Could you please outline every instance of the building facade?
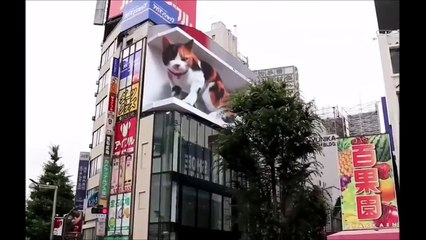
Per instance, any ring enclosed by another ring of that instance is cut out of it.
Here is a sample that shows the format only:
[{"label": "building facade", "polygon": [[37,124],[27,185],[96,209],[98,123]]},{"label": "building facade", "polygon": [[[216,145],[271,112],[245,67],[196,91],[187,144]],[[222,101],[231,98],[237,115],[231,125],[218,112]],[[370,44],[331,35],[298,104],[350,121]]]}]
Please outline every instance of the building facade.
[{"label": "building facade", "polygon": [[264,69],[254,70],[254,71],[257,75],[259,79],[270,78],[276,79],[278,80],[285,81],[288,85],[289,89],[295,94],[299,94],[299,80],[298,71],[297,67],[293,66],[284,66],[286,67],[281,67]]},{"label": "building facade", "polygon": [[[245,56],[241,54],[238,50],[238,39],[236,35],[229,29],[226,26],[223,22],[219,21],[211,24],[211,30],[206,32],[206,35],[216,42],[223,48],[235,57],[236,57],[242,61],[242,63],[248,66],[249,64],[248,57]],[[236,27],[236,25],[233,26]]]},{"label": "building facade", "polygon": [[372,135],[379,134],[381,133],[380,114],[380,102],[370,102],[364,103],[351,107],[342,108],[343,112],[347,115],[349,130],[349,136]]},{"label": "building facade", "polygon": [[339,110],[338,106],[335,106],[331,107],[325,107],[317,110],[316,112],[318,115],[322,120],[323,125],[325,129],[328,134],[335,134],[339,137],[345,137],[349,136],[349,129],[347,116],[346,116]]},{"label": "building facade", "polygon": [[[220,239],[238,239],[238,225],[232,207],[230,185],[233,173],[221,167],[221,158],[214,153],[214,140],[218,129],[228,123],[224,113],[216,103],[216,99],[248,85],[256,76],[248,67],[205,34],[190,26],[195,26],[195,16],[190,14],[196,6],[194,1],[121,1],[122,8],[117,8],[117,1],[111,1],[107,6],[104,38],[97,85],[95,109],[89,167],[83,234],[83,239],[162,239]],[[185,79],[189,64],[178,48],[184,49],[204,62],[202,66],[214,69],[223,81],[216,95],[210,95],[216,88],[203,92],[189,85],[181,84]],[[101,206],[108,209],[108,214],[92,214],[92,208]],[[96,12],[100,14],[101,7],[98,3]],[[181,61],[175,62],[177,55]],[[94,18],[99,22],[99,16]]]},{"label": "building facade", "polygon": [[383,78],[385,87],[387,111],[388,113],[391,134],[393,142],[394,150],[398,172],[399,173],[399,127],[399,95],[400,91],[399,64],[399,42],[400,44],[399,35],[400,26],[399,23],[399,1],[382,1],[374,0],[378,24],[377,38],[380,52],[382,66]]},{"label": "building facade", "polygon": [[224,23],[219,21],[211,24],[211,30],[206,32],[206,34],[219,44],[222,47],[234,56],[237,57],[238,55],[237,37],[234,35],[230,29],[228,29]]},{"label": "building facade", "polygon": [[388,113],[390,128],[392,132],[394,145],[394,154],[396,158],[397,165],[399,166],[399,115],[399,97],[400,89],[399,66],[399,30],[394,31],[378,31],[377,35],[378,39],[381,57],[383,76],[384,83],[387,103]]}]

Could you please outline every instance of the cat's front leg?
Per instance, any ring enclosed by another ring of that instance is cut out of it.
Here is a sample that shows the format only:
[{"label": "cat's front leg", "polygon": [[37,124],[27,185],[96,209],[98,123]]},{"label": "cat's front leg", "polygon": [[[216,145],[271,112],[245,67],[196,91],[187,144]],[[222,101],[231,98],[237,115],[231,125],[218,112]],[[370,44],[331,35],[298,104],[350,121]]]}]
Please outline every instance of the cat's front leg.
[{"label": "cat's front leg", "polygon": [[174,85],[176,86],[171,86],[172,96],[173,97],[179,98],[180,100],[181,88],[181,87]]},{"label": "cat's front leg", "polygon": [[185,99],[182,100],[192,106],[194,106],[198,98],[198,94],[199,92],[202,88],[204,84],[202,81],[194,81],[191,86],[188,94]]}]

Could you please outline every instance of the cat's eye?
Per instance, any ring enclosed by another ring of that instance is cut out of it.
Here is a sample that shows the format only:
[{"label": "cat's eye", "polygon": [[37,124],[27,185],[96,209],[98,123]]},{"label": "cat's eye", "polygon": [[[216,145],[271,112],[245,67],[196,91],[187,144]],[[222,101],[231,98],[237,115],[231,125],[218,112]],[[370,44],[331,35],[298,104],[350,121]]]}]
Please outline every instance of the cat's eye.
[{"label": "cat's eye", "polygon": [[181,58],[182,61],[185,61],[189,58],[182,57],[184,58]]}]

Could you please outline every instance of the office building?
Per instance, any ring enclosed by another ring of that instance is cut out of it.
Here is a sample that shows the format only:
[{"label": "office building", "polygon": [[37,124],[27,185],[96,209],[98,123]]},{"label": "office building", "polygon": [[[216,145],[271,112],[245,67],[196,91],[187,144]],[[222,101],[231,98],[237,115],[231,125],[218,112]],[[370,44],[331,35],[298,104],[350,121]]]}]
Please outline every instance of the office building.
[{"label": "office building", "polygon": [[392,138],[393,144],[393,152],[395,156],[399,173],[399,116],[399,98],[400,88],[399,65],[399,32],[400,28],[399,23],[399,1],[380,0],[375,0],[375,6],[378,23],[377,39],[378,41],[381,59],[384,84],[385,86],[387,111],[390,125],[385,127]]},{"label": "office building", "polygon": [[339,110],[338,106],[335,106],[331,107],[324,107],[320,109],[317,110],[316,113],[322,120],[323,125],[325,129],[328,134],[335,134],[339,137],[345,137],[349,136],[349,132],[348,123],[347,117]]},{"label": "office building", "polygon": [[381,132],[380,120],[379,109],[379,102],[370,102],[361,104],[351,107],[344,108],[342,109],[347,115],[349,127],[349,136],[369,135],[380,134]]},{"label": "office building", "polygon": [[[241,54],[238,49],[238,39],[235,32],[234,33],[229,29],[226,26],[223,22],[219,21],[211,24],[211,30],[206,32],[206,35],[216,42],[223,48],[235,57],[236,57],[241,60],[244,64],[248,66],[249,62],[247,57]],[[234,25],[234,29],[236,29],[236,25]]]},{"label": "office building", "polygon": [[288,84],[289,89],[294,93],[299,94],[299,80],[298,71],[297,67],[293,66],[286,66],[284,67],[280,67],[264,69],[254,70],[254,71],[257,75],[259,80],[260,79],[271,78],[279,80],[284,81]]}]

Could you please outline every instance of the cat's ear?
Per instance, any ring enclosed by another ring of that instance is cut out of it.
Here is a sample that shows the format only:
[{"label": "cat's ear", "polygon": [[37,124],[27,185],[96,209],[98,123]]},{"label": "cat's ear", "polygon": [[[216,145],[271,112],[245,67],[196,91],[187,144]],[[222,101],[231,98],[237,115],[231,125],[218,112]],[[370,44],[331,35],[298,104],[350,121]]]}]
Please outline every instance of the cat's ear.
[{"label": "cat's ear", "polygon": [[193,45],[193,39],[192,39],[183,45],[189,50],[191,50]]},{"label": "cat's ear", "polygon": [[167,48],[170,44],[170,41],[167,39],[169,38],[163,37],[162,41],[163,43],[163,49]]}]

